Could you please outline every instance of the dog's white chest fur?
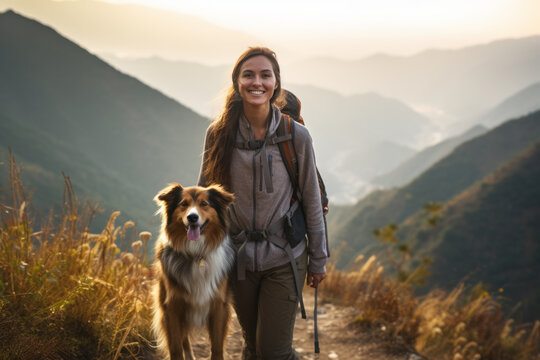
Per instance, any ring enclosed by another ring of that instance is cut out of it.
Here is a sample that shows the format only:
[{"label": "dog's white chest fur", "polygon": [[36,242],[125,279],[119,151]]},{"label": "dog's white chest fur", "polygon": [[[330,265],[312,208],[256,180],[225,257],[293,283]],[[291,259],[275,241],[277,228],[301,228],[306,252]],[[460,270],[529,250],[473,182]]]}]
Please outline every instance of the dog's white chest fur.
[{"label": "dog's white chest fur", "polygon": [[[227,236],[219,247],[208,254],[205,259],[193,263],[192,267],[192,284],[191,291],[192,297],[196,302],[203,303],[209,302],[217,290],[217,288],[221,281],[227,274],[233,263],[234,257],[229,237]],[[201,248],[202,241],[190,242],[189,250],[191,254],[197,256],[199,253],[197,247]],[[193,252],[190,250],[196,250]]]},{"label": "dog's white chest fur", "polygon": [[175,281],[184,287],[187,292],[186,300],[191,303],[192,309],[189,315],[192,319],[192,323],[197,326],[201,326],[205,324],[208,315],[210,302],[214,297],[222,280],[228,273],[232,266],[234,259],[234,252],[230,238],[227,236],[220,245],[219,247],[203,256],[204,250],[204,236],[198,241],[190,241],[187,246],[186,253],[194,258],[199,260],[189,262],[188,269],[170,258],[173,263],[169,264],[171,271],[175,276]]},{"label": "dog's white chest fur", "polygon": [[[215,295],[222,280],[227,274],[233,264],[234,258],[230,239],[227,237],[220,246],[209,254],[206,259],[194,263],[192,271],[193,277],[192,290],[190,298],[193,300],[194,310],[192,314],[193,323],[201,327],[206,321],[208,314],[210,301]],[[192,242],[195,246],[202,243],[202,241]]]}]

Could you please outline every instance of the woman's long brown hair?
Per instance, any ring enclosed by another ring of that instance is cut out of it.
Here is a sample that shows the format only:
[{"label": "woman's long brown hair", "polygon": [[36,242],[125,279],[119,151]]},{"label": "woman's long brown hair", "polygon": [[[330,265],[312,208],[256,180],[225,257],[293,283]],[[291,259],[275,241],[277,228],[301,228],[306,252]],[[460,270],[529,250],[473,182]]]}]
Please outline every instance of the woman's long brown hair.
[{"label": "woman's long brown hair", "polygon": [[241,67],[245,61],[255,56],[263,55],[271,62],[276,80],[277,87],[270,101],[272,105],[281,95],[281,84],[280,69],[274,52],[266,47],[249,47],[238,59],[233,69],[232,76],[232,84],[228,91],[224,107],[221,113],[214,121],[208,134],[207,142],[209,145],[205,154],[205,162],[203,165],[204,176],[207,184],[221,184],[227,191],[232,191],[231,186],[230,170],[232,155],[232,151],[236,142],[236,136],[239,125],[239,119],[243,110],[242,98],[241,98],[238,87],[238,81]]}]

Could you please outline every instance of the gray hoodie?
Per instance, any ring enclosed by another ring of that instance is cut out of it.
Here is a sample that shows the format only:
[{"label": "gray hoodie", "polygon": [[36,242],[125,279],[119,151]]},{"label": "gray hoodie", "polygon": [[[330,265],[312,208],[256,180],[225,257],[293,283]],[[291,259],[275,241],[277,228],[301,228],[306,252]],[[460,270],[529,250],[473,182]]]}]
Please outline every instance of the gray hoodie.
[{"label": "gray hoodie", "polygon": [[[266,229],[284,216],[290,206],[290,201],[293,195],[293,187],[277,145],[266,141],[265,149],[251,150],[236,148],[232,149],[231,178],[232,191],[235,195],[235,201],[229,211],[232,235],[243,230],[249,231]],[[303,241],[292,250],[295,258],[301,255],[307,246],[309,259],[309,271],[316,273],[325,273],[328,254],[326,247],[325,229],[314,154],[311,137],[306,127],[296,123],[294,144],[297,155],[299,174],[298,179],[306,222],[308,242]],[[245,246],[247,260],[246,268],[251,271],[262,271],[288,263],[290,260],[284,250],[268,241],[256,242],[249,241]],[[255,139],[253,130],[245,117],[241,115],[237,137],[237,143]],[[281,120],[281,111],[272,105],[272,117],[268,125],[266,140],[274,137]],[[201,169],[198,182],[200,186],[207,186]],[[209,145],[207,140],[212,123],[207,131],[204,148],[205,152]],[[284,239],[283,228],[276,235]],[[267,157],[266,163],[262,156]],[[238,247],[242,244],[234,244]]]}]

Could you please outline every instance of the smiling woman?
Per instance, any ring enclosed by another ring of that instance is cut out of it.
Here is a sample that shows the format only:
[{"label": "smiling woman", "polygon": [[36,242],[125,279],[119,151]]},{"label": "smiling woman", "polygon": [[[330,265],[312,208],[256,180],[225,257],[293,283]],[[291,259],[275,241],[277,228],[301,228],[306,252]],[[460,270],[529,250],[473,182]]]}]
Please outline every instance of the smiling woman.
[{"label": "smiling woman", "polygon": [[[232,81],[222,114],[210,126],[206,134],[202,167],[198,185],[221,184],[236,196],[229,212],[230,234],[237,252],[235,268],[231,279],[236,313],[243,330],[245,345],[243,352],[243,360],[267,359],[282,360],[300,359],[292,347],[293,328],[299,302],[303,318],[306,318],[302,297],[303,281],[307,278],[307,284],[316,288],[326,276],[326,262],[328,255],[320,192],[311,137],[306,128],[300,125],[292,125],[288,137],[279,131],[286,123],[278,105],[282,99],[280,68],[274,52],[265,47],[251,47],[238,58],[232,73]],[[292,140],[297,156],[297,181],[293,184],[285,166],[278,143]],[[303,232],[298,225],[292,230],[301,234],[296,238],[290,239],[291,216],[303,216]]]}]

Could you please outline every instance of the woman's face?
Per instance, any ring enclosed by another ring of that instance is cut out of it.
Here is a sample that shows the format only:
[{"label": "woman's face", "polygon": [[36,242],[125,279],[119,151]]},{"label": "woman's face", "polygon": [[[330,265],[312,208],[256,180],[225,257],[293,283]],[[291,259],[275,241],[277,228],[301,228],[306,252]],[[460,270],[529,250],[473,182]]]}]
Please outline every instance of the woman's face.
[{"label": "woman's face", "polygon": [[260,106],[269,105],[275,89],[277,88],[277,83],[272,64],[269,59],[262,55],[257,55],[246,60],[241,66],[238,81],[238,89],[241,97],[245,105]]}]

